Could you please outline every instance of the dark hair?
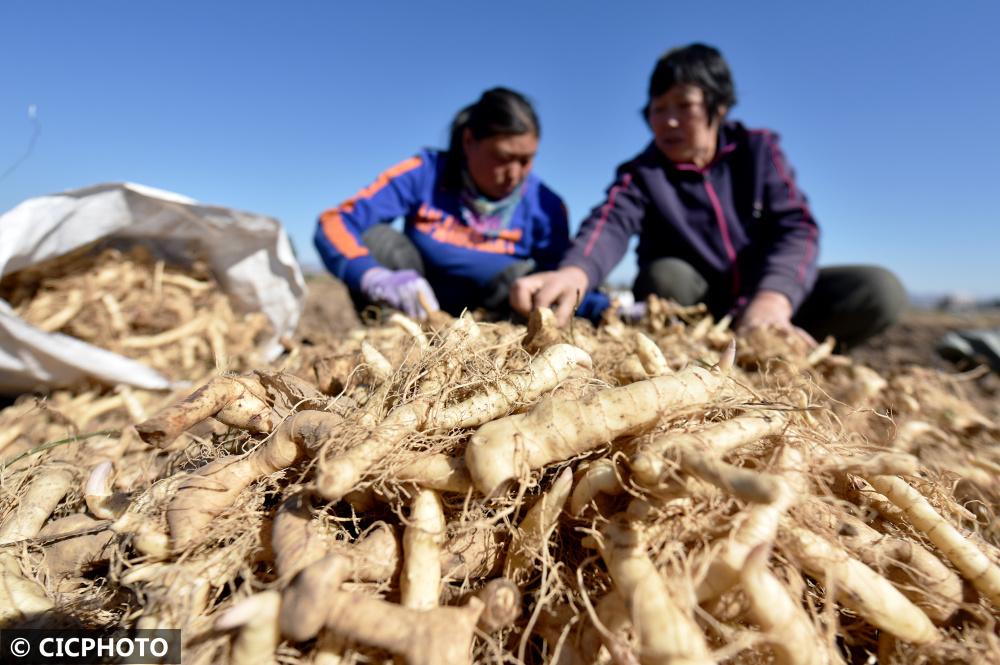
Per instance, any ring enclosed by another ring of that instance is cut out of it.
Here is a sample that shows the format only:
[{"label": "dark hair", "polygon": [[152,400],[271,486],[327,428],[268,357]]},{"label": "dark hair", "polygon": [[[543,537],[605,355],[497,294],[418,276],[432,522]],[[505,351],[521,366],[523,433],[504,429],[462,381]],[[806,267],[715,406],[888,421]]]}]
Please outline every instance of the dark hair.
[{"label": "dark hair", "polygon": [[530,133],[540,138],[540,123],[530,102],[520,93],[500,86],[485,91],[477,101],[458,112],[452,122],[446,163],[443,179],[444,187],[450,189],[461,189],[461,174],[465,160],[463,144],[464,129],[469,129],[476,140],[496,136],[506,136]]},{"label": "dark hair", "polygon": [[650,78],[647,103],[642,110],[643,118],[648,120],[649,101],[661,95],[674,86],[680,84],[695,85],[703,91],[710,122],[714,119],[721,105],[731,109],[737,101],[731,74],[728,64],[717,49],[700,43],[694,43],[687,46],[672,49],[666,52],[658,61]]}]

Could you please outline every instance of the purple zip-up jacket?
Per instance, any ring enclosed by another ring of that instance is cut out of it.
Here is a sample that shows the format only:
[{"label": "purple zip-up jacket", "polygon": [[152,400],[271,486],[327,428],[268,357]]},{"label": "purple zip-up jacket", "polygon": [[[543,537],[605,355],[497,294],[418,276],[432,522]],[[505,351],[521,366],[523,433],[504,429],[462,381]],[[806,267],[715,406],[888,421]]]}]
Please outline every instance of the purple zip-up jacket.
[{"label": "purple zip-up jacket", "polygon": [[676,257],[690,263],[709,283],[713,292],[731,295],[731,307],[738,310],[759,290],[773,290],[788,296],[795,311],[816,282],[819,231],[803,193],[796,186],[793,173],[778,145],[778,135],[766,130],[749,130],[739,123],[728,122],[720,130],[719,148],[713,161],[704,168],[670,162],[653,143],[633,159],[621,165],[605,199],[582,224],[560,267],[577,266],[587,273],[592,288],[598,286],[626,253],[631,236],[638,234],[638,261],[640,269],[659,258]]}]

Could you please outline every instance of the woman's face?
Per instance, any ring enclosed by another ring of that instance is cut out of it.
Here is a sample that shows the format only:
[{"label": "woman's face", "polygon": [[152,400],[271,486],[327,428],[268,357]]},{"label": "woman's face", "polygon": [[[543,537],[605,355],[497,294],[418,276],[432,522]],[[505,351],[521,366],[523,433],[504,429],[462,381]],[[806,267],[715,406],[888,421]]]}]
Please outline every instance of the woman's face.
[{"label": "woman's face", "polygon": [[717,146],[719,125],[727,109],[720,106],[717,114],[710,120],[704,97],[704,92],[697,86],[679,83],[650,101],[647,119],[654,136],[654,143],[667,158],[676,163],[690,163],[702,168],[713,159]]},{"label": "woman's face", "polygon": [[530,172],[538,147],[538,137],[532,133],[494,136],[476,140],[470,130],[466,128],[463,138],[463,144],[468,172],[480,193],[492,199],[501,199],[511,194],[520,185]]}]

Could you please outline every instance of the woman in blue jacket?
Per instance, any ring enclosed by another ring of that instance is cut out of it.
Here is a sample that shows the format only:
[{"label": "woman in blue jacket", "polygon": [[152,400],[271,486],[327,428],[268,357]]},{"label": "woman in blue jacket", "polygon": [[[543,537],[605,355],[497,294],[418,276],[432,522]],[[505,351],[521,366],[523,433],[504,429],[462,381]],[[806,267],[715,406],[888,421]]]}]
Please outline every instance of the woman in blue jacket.
[{"label": "woman in blue jacket", "polygon": [[[568,224],[565,203],[531,171],[540,138],[540,125],[535,111],[523,95],[503,87],[485,91],[478,101],[459,112],[452,123],[448,151],[425,150],[387,170],[349,200],[321,214],[314,241],[326,268],[347,284],[357,307],[382,303],[422,319],[426,314],[421,303],[457,314],[466,307],[506,310],[510,283],[532,271],[556,269],[568,245]],[[405,218],[402,235],[387,225],[399,216]]]},{"label": "woman in blue jacket", "polygon": [[511,306],[522,313],[539,306],[555,306],[559,320],[565,323],[580,293],[599,285],[626,252],[630,238],[637,235],[639,273],[632,290],[638,300],[652,293],[688,304],[704,302],[716,316],[733,313],[740,331],[768,325],[822,337],[830,334],[850,346],[892,324],[907,300],[899,282],[889,271],[872,266],[817,267],[819,231],[804,194],[798,188],[774,132],[750,129],[726,118],[736,99],[728,65],[717,50],[699,43],[667,52],[658,62],[651,77],[644,115],[654,139],[639,155],[618,167],[616,178],[605,199],[583,223],[559,270],[521,278],[511,289]]}]

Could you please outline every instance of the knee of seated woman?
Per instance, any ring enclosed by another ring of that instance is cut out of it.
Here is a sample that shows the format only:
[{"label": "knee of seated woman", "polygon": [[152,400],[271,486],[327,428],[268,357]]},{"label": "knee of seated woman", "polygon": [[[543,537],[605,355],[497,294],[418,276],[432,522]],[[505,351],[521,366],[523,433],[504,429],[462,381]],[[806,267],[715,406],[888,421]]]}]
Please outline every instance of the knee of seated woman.
[{"label": "knee of seated woman", "polygon": [[645,266],[641,267],[633,290],[637,298],[642,299],[651,294],[670,299],[686,306],[705,301],[709,290],[709,284],[699,272],[687,262],[673,256],[654,260]]},{"label": "knee of seated woman", "polygon": [[852,266],[852,271],[858,283],[856,287],[864,296],[864,314],[885,327],[892,324],[900,317],[908,302],[908,296],[903,285],[893,272],[881,267],[869,265]]}]

